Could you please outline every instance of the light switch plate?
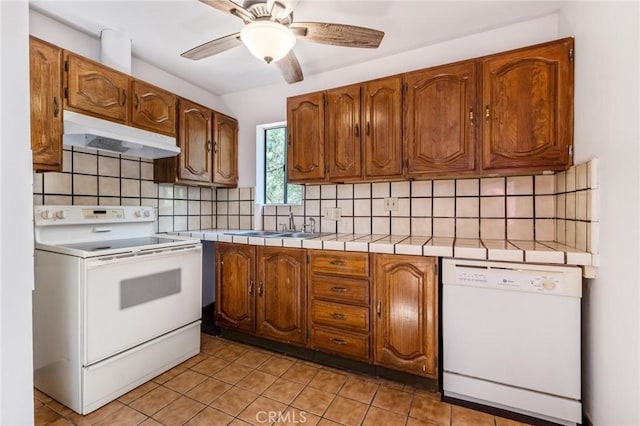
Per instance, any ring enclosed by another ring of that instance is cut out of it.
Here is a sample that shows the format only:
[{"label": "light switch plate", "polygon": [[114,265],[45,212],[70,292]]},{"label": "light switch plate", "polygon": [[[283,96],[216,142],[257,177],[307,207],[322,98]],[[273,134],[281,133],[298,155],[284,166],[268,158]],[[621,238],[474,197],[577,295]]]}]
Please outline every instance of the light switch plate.
[{"label": "light switch plate", "polygon": [[396,197],[388,197],[384,199],[384,210],[387,211],[397,211],[398,209],[398,198]]}]

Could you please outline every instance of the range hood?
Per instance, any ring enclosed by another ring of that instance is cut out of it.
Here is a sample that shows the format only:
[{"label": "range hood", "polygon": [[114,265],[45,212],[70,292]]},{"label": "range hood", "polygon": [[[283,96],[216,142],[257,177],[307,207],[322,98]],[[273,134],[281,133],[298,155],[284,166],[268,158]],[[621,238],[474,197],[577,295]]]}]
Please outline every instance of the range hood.
[{"label": "range hood", "polygon": [[63,144],[67,145],[91,148],[150,159],[173,157],[180,153],[180,148],[176,146],[176,138],[116,123],[71,111],[63,110]]}]

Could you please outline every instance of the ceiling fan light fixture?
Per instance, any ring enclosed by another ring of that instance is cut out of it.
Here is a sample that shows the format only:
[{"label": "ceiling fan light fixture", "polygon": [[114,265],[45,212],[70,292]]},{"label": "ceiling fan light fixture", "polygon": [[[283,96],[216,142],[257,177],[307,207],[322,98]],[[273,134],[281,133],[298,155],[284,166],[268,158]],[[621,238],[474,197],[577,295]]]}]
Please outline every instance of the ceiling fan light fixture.
[{"label": "ceiling fan light fixture", "polygon": [[286,56],[296,43],[296,37],[288,27],[277,22],[266,20],[260,20],[249,23],[242,28],[240,34],[240,38],[254,56],[268,63],[279,60]]}]

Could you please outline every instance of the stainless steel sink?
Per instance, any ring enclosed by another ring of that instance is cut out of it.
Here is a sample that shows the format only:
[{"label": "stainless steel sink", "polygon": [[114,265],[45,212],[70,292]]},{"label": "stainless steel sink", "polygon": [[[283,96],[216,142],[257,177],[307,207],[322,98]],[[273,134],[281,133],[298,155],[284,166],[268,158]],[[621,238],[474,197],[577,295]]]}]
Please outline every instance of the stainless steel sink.
[{"label": "stainless steel sink", "polygon": [[323,236],[330,235],[330,233],[317,233],[295,232],[291,232],[289,233],[285,233],[280,235],[280,237],[291,238],[297,238],[306,239],[315,238]]}]

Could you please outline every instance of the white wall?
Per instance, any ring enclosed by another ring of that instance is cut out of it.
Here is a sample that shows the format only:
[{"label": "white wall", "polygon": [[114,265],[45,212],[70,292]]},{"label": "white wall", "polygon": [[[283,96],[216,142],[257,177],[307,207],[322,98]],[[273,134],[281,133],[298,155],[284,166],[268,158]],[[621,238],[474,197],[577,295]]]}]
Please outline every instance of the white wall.
[{"label": "white wall", "polygon": [[[65,25],[34,10],[29,10],[29,30],[30,34],[81,55],[99,62],[101,53],[100,40]],[[221,98],[209,92],[161,69],[133,56],[132,61],[132,75],[140,79],[156,85],[169,91],[223,113],[233,114]]]},{"label": "white wall", "polygon": [[291,85],[284,83],[222,96],[232,110],[240,125],[239,138],[239,187],[255,186],[256,177],[255,172],[256,157],[255,140],[255,129],[257,125],[286,120],[286,97],[306,93],[391,75],[403,72],[475,57],[550,40],[557,39],[557,14],[547,16],[417,49],[330,72],[305,77],[305,81]]},{"label": "white wall", "polygon": [[26,1],[12,2],[1,1],[0,6],[0,60],[2,64],[0,82],[0,294],[0,425],[21,425],[33,423],[32,338],[31,296],[33,285],[32,182],[29,122],[29,90],[27,77],[29,72],[28,43],[28,5]]},{"label": "white wall", "polygon": [[560,13],[559,28],[562,36],[576,35],[575,90],[575,161],[580,162],[595,156],[600,158],[600,266],[597,279],[588,282],[584,290],[583,309],[584,319],[583,330],[584,347],[583,382],[585,411],[595,425],[640,426],[640,341],[639,264],[640,172],[638,167],[640,138],[638,127],[639,111],[638,2],[571,2],[564,5]]}]

